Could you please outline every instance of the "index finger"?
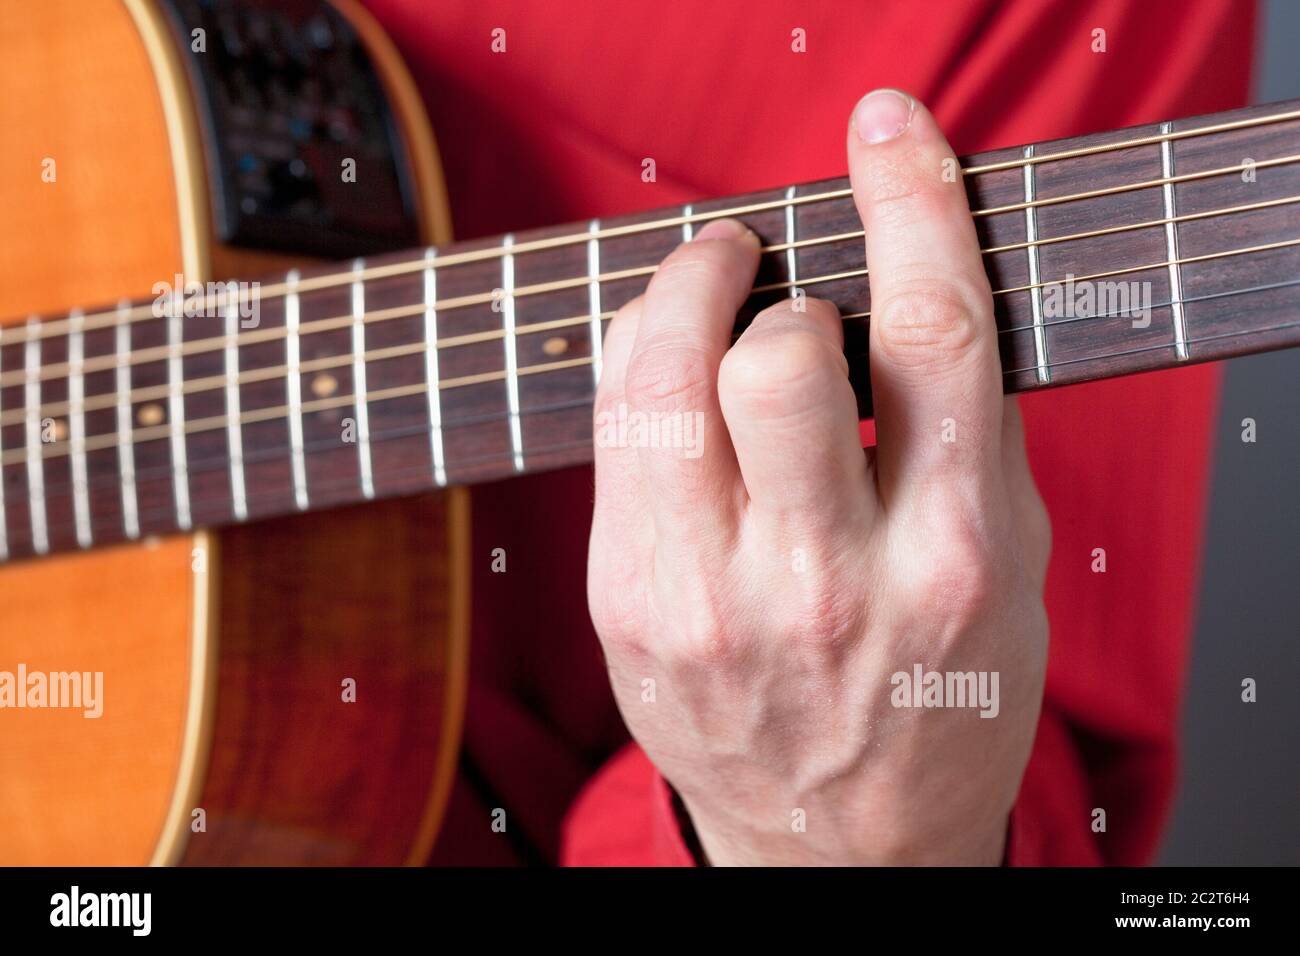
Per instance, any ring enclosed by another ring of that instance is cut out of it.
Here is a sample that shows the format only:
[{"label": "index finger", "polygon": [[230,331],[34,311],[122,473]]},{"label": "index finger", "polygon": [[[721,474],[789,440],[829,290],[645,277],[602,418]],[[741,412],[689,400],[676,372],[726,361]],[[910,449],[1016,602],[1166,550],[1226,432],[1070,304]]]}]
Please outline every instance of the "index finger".
[{"label": "index finger", "polygon": [[625,377],[625,394],[630,416],[637,416],[641,431],[636,444],[657,543],[667,555],[705,554],[726,544],[738,521],[744,494],[737,463],[719,405],[717,390],[718,369],[730,343],[737,313],[750,292],[758,266],[760,244],[756,235],[735,219],[713,220],[666,259],[649,282]]}]

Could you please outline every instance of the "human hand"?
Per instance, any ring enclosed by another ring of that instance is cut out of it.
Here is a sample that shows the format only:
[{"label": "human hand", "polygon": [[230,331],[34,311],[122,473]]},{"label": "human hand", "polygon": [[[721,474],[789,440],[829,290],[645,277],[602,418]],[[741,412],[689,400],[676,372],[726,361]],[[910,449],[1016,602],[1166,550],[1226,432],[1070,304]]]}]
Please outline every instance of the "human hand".
[{"label": "human hand", "polygon": [[[879,90],[858,104],[848,134],[849,169],[865,231],[871,291],[870,364],[878,446],[862,451],[837,309],[809,297],[803,313],[784,303],[767,309],[729,349],[735,314],[752,287],[760,251],[756,236],[732,220],[711,223],[666,259],[642,297],[620,310],[607,333],[596,420],[618,408],[700,421],[701,456],[651,447],[596,447],[596,504],[589,555],[589,602],[620,709],[634,736],[682,799],[712,863],[999,863],[1006,825],[1032,745],[1042,697],[1048,631],[1042,596],[1051,530],[1027,464],[1018,407],[1003,396],[991,297],[963,187],[940,174],[951,151],[927,109],[899,93]],[[918,666],[925,672],[984,675],[980,706],[898,706]]]}]

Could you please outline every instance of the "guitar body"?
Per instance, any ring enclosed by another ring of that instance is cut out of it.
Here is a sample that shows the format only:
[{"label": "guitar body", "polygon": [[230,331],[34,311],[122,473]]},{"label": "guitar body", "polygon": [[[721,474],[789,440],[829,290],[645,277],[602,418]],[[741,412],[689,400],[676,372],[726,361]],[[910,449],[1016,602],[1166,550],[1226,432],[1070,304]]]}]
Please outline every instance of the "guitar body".
[{"label": "guitar body", "polygon": [[[431,848],[455,772],[468,657],[468,494],[462,489],[256,522],[221,531],[170,536],[0,567],[0,670],[103,672],[102,716],[88,719],[81,709],[6,709],[0,716],[0,865],[272,864],[394,864],[423,862]],[[202,140],[176,49],[153,0],[48,0],[0,8],[0,121],[9,145],[0,154],[0,316],[17,317],[148,294],[154,283],[180,273],[203,281],[261,274],[302,262],[301,257],[248,251],[221,244],[211,226]],[[341,0],[335,5],[360,35],[387,94],[416,184],[423,241],[446,241],[448,219],[434,145],[416,93],[387,38],[356,3]],[[42,176],[52,158],[54,181]]]}]

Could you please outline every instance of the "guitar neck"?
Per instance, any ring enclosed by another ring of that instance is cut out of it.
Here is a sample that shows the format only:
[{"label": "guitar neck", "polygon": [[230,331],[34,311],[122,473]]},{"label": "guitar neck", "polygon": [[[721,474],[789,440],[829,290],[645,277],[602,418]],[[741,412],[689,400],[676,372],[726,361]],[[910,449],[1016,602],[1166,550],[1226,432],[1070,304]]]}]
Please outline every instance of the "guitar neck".
[{"label": "guitar neck", "polygon": [[[615,310],[642,292],[659,261],[707,220],[728,214],[744,220],[764,240],[763,264],[738,326],[780,297],[810,295],[836,302],[845,320],[846,351],[864,417],[871,415],[866,355],[871,306],[860,226],[844,178],[356,262],[269,279],[232,295],[212,288],[183,301],[163,297],[32,321],[0,331],[0,560],[11,559],[565,466],[591,458],[591,401],[600,371],[602,332]],[[1300,345],[1300,100],[980,154],[940,171],[965,181],[992,289],[1006,391],[1020,392]]]}]

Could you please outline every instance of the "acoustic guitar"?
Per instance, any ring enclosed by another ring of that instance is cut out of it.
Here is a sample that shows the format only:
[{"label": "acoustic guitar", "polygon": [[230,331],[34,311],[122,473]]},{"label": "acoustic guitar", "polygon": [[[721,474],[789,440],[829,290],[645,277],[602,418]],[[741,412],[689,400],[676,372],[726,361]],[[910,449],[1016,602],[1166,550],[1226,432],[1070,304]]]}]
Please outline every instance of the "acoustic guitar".
[{"label": "acoustic guitar", "polygon": [[[435,145],[412,82],[389,41],[356,1],[51,0],[0,8],[0,121],[11,145],[0,155],[0,314],[12,316],[0,333],[0,863],[391,864],[428,858],[455,770],[468,665],[468,485],[588,461],[603,333],[614,311],[642,291],[660,259],[708,219],[741,217],[763,238],[762,268],[738,325],[781,296],[819,295],[838,304],[863,418],[871,417],[866,357],[870,303],[860,226],[845,179],[791,186],[670,209],[452,244]],[[1300,103],[1270,105],[956,158],[942,173],[965,181],[992,286],[1006,391],[1028,391],[1300,345]]]}]

